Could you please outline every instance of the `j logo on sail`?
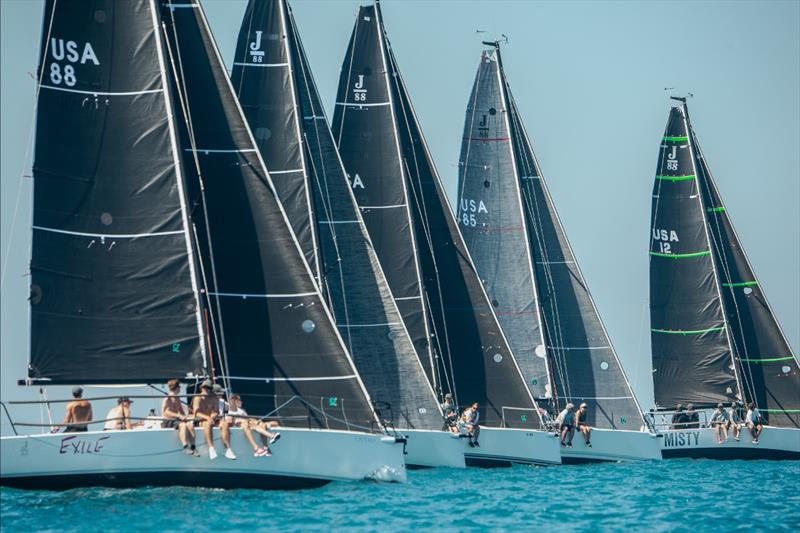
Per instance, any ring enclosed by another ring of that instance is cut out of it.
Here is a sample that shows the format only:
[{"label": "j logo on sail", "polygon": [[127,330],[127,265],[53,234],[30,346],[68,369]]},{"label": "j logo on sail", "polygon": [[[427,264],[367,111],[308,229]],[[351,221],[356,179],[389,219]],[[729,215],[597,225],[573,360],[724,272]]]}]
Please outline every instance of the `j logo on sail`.
[{"label": "j logo on sail", "polygon": [[677,146],[673,145],[671,148],[673,152],[667,155],[667,170],[677,170],[678,165],[677,158],[676,149],[677,151]]},{"label": "j logo on sail", "polygon": [[487,115],[483,114],[480,122],[479,123],[478,131],[480,137],[488,137],[489,128],[488,127]]},{"label": "j logo on sail", "polygon": [[362,102],[366,100],[366,96],[367,90],[363,88],[364,76],[363,74],[358,75],[358,80],[354,85],[353,94],[354,92],[354,100]]},{"label": "j logo on sail", "polygon": [[251,58],[253,63],[259,63],[263,62],[263,57],[266,53],[262,50],[260,50],[261,46],[261,42],[262,36],[263,31],[256,31],[255,33],[256,35],[255,40],[249,44]]}]

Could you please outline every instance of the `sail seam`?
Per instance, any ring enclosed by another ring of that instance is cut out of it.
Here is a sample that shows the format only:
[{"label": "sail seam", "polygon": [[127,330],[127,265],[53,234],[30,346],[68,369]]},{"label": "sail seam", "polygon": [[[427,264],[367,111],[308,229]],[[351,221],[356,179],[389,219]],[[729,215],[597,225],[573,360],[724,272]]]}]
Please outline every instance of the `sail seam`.
[{"label": "sail seam", "polygon": [[337,105],[348,107],[374,107],[387,106],[391,105],[391,102],[365,103],[354,103],[340,102],[336,102],[336,106]]},{"label": "sail seam", "polygon": [[255,149],[217,149],[195,148],[185,148],[184,151],[187,152],[202,152],[206,154],[213,153],[236,153],[255,152]]},{"label": "sail seam", "polygon": [[111,96],[132,96],[146,94],[155,94],[160,93],[164,90],[161,88],[157,89],[134,91],[117,92],[101,91],[93,91],[74,89],[53,86],[45,84],[40,84],[40,88],[50,89],[53,90],[81,94]]},{"label": "sail seam", "polygon": [[726,326],[722,326],[709,328],[698,330],[673,330],[663,329],[651,328],[651,332],[655,333],[672,334],[688,335],[709,333],[710,332],[724,331]]},{"label": "sail seam", "polygon": [[687,142],[688,140],[688,136],[664,136],[663,139],[664,141],[673,142]]},{"label": "sail seam", "polygon": [[253,377],[231,376],[218,376],[229,380],[252,381],[275,382],[312,381],[329,381],[355,379],[358,375],[352,374],[351,375],[337,376],[298,377]]},{"label": "sail seam", "polygon": [[759,363],[774,362],[778,362],[788,360],[794,360],[794,356],[785,356],[787,357],[767,358],[739,358],[740,361],[744,362]]},{"label": "sail seam", "polygon": [[269,64],[265,63],[261,63],[239,62],[234,62],[233,64],[238,66],[242,66],[263,67],[261,68],[268,67],[272,67],[276,68],[281,67],[288,67],[290,63],[273,63]]},{"label": "sail seam", "polygon": [[270,175],[283,174],[297,173],[301,172],[305,172],[305,168],[298,168],[300,169],[295,169],[283,170],[279,171],[269,170]]},{"label": "sail seam", "polygon": [[755,281],[740,282],[726,283],[722,283],[722,286],[731,288],[738,287],[743,287],[756,286],[760,284],[757,280]]},{"label": "sail seam", "polygon": [[244,299],[249,298],[282,298],[301,297],[314,296],[318,293],[314,292],[292,293],[237,293],[209,291],[207,294],[212,296],[235,297],[240,297]]},{"label": "sail seam", "polygon": [[697,176],[693,174],[693,175],[678,176],[656,175],[655,178],[659,180],[672,181],[672,182],[685,181],[694,180]]},{"label": "sail seam", "polygon": [[354,324],[337,324],[337,327],[355,328],[358,327],[370,327],[393,326],[402,325],[397,322],[389,322],[387,323],[376,323]]},{"label": "sail seam", "polygon": [[161,236],[183,234],[184,230],[179,230],[159,232],[154,232],[135,234],[107,234],[97,233],[81,232],[51,228],[33,225],[32,228],[37,230],[62,234],[91,237],[108,238],[118,238],[122,239],[127,238],[134,239],[142,237]]},{"label": "sail seam", "polygon": [[707,256],[711,254],[710,250],[705,251],[687,253],[677,254],[654,252],[649,252],[649,255],[656,257],[660,257],[676,259],[683,258],[691,258],[696,257]]}]

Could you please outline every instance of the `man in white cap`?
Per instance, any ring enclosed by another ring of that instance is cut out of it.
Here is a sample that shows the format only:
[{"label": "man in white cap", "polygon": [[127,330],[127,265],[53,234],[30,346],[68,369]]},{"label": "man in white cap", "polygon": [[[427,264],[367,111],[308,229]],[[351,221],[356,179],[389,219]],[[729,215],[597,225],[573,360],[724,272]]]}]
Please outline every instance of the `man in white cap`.
[{"label": "man in white cap", "polygon": [[589,424],[588,417],[587,404],[583,401],[580,405],[575,417],[577,427],[583,436],[587,447],[593,447],[590,441],[591,437],[591,428]]}]

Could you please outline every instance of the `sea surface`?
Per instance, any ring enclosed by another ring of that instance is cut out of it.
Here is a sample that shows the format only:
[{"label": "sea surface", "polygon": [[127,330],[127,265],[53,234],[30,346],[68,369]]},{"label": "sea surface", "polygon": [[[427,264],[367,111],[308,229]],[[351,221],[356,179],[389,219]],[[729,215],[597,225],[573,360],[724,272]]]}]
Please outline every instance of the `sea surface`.
[{"label": "sea surface", "polygon": [[360,531],[461,530],[612,531],[800,531],[800,462],[686,460],[637,463],[547,467],[516,467],[500,469],[434,469],[410,471],[407,484],[368,482],[337,482],[318,489],[295,491],[222,490],[184,488],[86,489],[57,492],[0,489],[0,530],[9,532],[54,531],[325,531],[339,528]]}]

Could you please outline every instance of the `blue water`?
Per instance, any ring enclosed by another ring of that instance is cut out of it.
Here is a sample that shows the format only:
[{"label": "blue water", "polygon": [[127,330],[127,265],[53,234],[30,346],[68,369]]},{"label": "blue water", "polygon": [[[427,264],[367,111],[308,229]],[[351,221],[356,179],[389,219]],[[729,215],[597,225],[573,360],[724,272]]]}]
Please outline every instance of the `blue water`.
[{"label": "blue water", "polygon": [[800,462],[673,460],[659,462],[624,464],[600,464],[543,468],[517,466],[507,469],[434,469],[409,472],[408,484],[388,484],[373,482],[333,483],[318,489],[288,492],[175,488],[114,489],[96,488],[58,492],[0,489],[0,528],[4,531],[206,531],[303,531],[337,529],[396,531],[426,528],[441,530],[567,530],[618,531],[624,529],[656,531],[720,531],[737,530],[798,531],[800,527]]}]

